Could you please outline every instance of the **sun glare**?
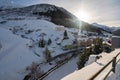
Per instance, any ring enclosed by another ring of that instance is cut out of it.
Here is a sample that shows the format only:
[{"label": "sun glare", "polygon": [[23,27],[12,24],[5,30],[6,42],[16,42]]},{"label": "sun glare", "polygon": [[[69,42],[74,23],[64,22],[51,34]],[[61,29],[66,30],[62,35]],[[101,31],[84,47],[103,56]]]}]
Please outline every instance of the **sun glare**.
[{"label": "sun glare", "polygon": [[81,12],[76,13],[76,16],[81,20],[87,22],[89,22],[90,17],[88,13],[83,11],[79,11]]}]

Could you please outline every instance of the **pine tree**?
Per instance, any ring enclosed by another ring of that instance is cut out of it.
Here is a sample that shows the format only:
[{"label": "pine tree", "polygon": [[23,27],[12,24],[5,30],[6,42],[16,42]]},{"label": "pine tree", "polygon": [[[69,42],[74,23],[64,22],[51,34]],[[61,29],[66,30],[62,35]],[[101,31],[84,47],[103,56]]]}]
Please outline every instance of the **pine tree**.
[{"label": "pine tree", "polygon": [[69,39],[68,35],[66,30],[65,29],[64,35],[64,39]]},{"label": "pine tree", "polygon": [[93,48],[87,48],[89,49],[84,49],[83,53],[79,55],[79,59],[77,63],[78,69],[79,69],[83,68],[86,62],[87,61],[88,61],[90,55],[93,54],[92,49]]},{"label": "pine tree", "polygon": [[40,47],[44,48],[45,46],[45,42],[43,37],[42,39],[40,39],[39,43],[39,47]]},{"label": "pine tree", "polygon": [[45,57],[47,62],[49,62],[51,58],[51,54],[48,48],[49,47],[46,47],[44,53]]},{"label": "pine tree", "polygon": [[95,55],[96,54],[98,54],[102,52],[103,50],[103,43],[102,45],[103,40],[101,38],[97,38],[93,40],[94,48]]},{"label": "pine tree", "polygon": [[48,45],[49,45],[53,42],[52,41],[49,37],[48,41]]}]

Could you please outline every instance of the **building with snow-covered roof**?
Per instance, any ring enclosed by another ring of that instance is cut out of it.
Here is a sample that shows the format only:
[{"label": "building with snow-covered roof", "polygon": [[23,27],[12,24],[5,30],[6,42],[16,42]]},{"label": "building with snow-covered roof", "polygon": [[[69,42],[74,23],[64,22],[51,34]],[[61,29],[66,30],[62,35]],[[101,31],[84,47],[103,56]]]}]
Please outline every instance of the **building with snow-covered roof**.
[{"label": "building with snow-covered roof", "polygon": [[56,29],[54,30],[59,31],[65,31],[65,27],[63,26],[58,26],[54,28]]}]

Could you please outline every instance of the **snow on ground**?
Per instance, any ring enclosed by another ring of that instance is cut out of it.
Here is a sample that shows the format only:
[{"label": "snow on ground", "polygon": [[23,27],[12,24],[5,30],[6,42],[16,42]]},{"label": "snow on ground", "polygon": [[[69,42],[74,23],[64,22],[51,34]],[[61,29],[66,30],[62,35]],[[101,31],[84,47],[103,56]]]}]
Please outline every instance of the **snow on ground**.
[{"label": "snow on ground", "polygon": [[54,71],[51,73],[45,78],[43,79],[46,80],[59,80],[63,77],[76,70],[77,68],[77,63],[76,65],[77,61],[77,58],[74,58],[72,59],[68,62]]},{"label": "snow on ground", "polygon": [[[113,59],[113,57],[117,55],[120,51],[120,49],[115,49],[113,52],[109,53],[103,53],[101,54],[102,56],[103,57],[98,60],[96,61],[98,62],[93,62],[93,63],[85,67],[80,70],[74,72],[70,74],[63,78],[61,79],[64,80],[74,80],[72,79],[77,80],[89,80],[89,78],[99,71],[102,67],[103,69],[103,66],[107,64],[107,63]],[[98,78],[95,80],[103,80],[101,78],[105,76],[106,69],[105,72],[103,70],[103,74],[105,75],[100,74],[100,77],[96,77]],[[110,68],[112,67],[108,67],[108,69]]]},{"label": "snow on ground", "polygon": [[[48,21],[44,20],[38,20],[35,18],[32,19],[30,16],[30,18],[19,20],[7,20],[5,21],[0,18],[0,21],[2,21],[2,23],[0,23],[0,43],[2,47],[1,49],[0,47],[0,77],[3,76],[1,79],[3,78],[3,79],[7,80],[4,74],[14,80],[23,78],[23,75],[22,76],[19,74],[23,74],[24,71],[25,67],[30,65],[33,61],[38,61],[39,59],[39,63],[45,62],[43,61],[45,60],[44,58],[43,51],[46,49],[38,47],[39,40],[44,36],[44,40],[47,42],[50,37],[52,41],[52,44],[48,46],[48,48],[51,52],[51,54],[53,57],[60,54],[65,52],[66,51],[62,50],[63,46],[72,44],[74,39],[74,35],[73,32],[77,32],[77,29],[71,28],[73,29],[65,28],[63,27],[65,26],[56,25]],[[66,64],[65,68],[61,67],[63,71],[63,73],[59,78],[59,79],[72,72],[75,70],[76,63],[73,61],[75,65],[72,64],[72,61],[71,61]],[[46,65],[42,65],[42,70],[46,71],[55,65],[51,65],[45,64]],[[67,30],[69,39],[65,40],[61,40],[63,39],[63,35],[65,30]],[[69,67],[67,65],[71,66],[72,69],[70,70],[66,69]],[[56,44],[61,41],[61,45]],[[56,76],[55,76],[50,80],[54,80]],[[79,39],[83,40],[83,36]],[[85,40],[89,39],[85,37],[84,40]],[[97,38],[92,36],[91,38]],[[65,69],[68,70],[64,72],[64,71]],[[28,46],[32,46],[31,48]],[[85,31],[82,32],[86,33]],[[20,17],[23,18],[25,17]],[[58,70],[60,71],[59,68]],[[8,66],[9,64],[9,68]],[[54,73],[56,73],[55,71]],[[51,75],[53,75],[52,73]],[[14,16],[13,17],[14,19]],[[35,55],[36,54],[38,55]]]},{"label": "snow on ground", "polygon": [[30,65],[32,65],[30,64],[34,61],[38,61],[39,59],[39,57],[38,57],[32,53],[26,45],[28,42],[29,44],[29,40],[25,39],[22,39],[21,37],[14,35],[9,31],[5,29],[1,28],[0,29],[0,41],[2,45],[2,47],[0,51],[0,79],[3,80],[21,80],[25,77],[23,76],[27,73],[23,73],[25,72],[25,68]]},{"label": "snow on ground", "polygon": [[[44,49],[39,48],[38,45],[39,40],[43,37],[41,36],[44,36],[44,40],[47,41],[48,41],[49,38],[51,38],[52,42],[53,43],[49,46],[48,47],[51,51],[52,52],[52,56],[55,56],[59,54],[59,53],[63,53],[64,51],[62,50],[62,46],[66,45],[67,44],[72,44],[72,43],[74,39],[73,35],[69,32],[68,33],[69,39],[64,41],[62,41],[63,37],[63,32],[64,34],[65,29],[58,31],[60,30],[56,30],[56,28],[63,28],[63,26],[56,25],[48,21],[44,20],[10,20],[12,21],[8,21],[4,24],[0,24],[0,26],[6,29],[9,29],[10,30],[15,34],[24,38],[26,38],[32,40],[32,44],[35,46],[32,48],[32,51],[40,55],[41,57],[42,55],[43,54],[38,52],[43,52]],[[60,39],[62,44],[61,46],[60,46],[56,44]],[[30,31],[32,32],[29,32]]]},{"label": "snow on ground", "polygon": [[[58,54],[65,52],[62,50],[62,46],[56,44],[58,40],[63,38],[64,29],[59,31],[55,29],[57,28],[55,27],[61,27],[61,26],[53,24],[53,23],[43,20],[9,20],[4,23],[0,24],[0,43],[2,47],[0,50],[0,76],[2,80],[8,80],[8,78],[12,80],[20,80],[28,73],[24,73],[26,67],[31,65],[34,60],[34,62],[43,63],[45,59],[44,58],[43,51],[46,49],[38,47],[39,38],[40,40],[42,37],[42,35],[44,35],[44,39],[47,41],[50,37],[52,41],[52,44],[49,46],[48,47],[51,52],[52,52],[51,55],[53,56],[60,55]],[[74,39],[73,35],[69,32],[68,33],[69,39],[64,41],[62,41],[62,45],[68,44],[72,43],[72,42]],[[43,64],[41,69],[45,72],[51,68],[54,67],[54,64],[52,65],[47,64]],[[31,30],[31,32],[30,33],[27,31]],[[32,48],[28,47],[31,46],[32,46]],[[6,76],[3,75],[7,74],[6,75]],[[39,55],[34,55],[37,54]],[[62,27],[63,29],[63,26]]]},{"label": "snow on ground", "polygon": [[40,70],[43,70],[45,72],[46,72],[52,68],[56,65],[55,62],[51,62],[52,65],[51,65],[48,63],[44,63],[38,66],[42,69]]},{"label": "snow on ground", "polygon": [[119,63],[116,67],[116,72],[115,73],[111,72],[110,76],[105,80],[120,80],[120,61]]},{"label": "snow on ground", "polygon": [[115,69],[116,72],[115,73],[111,72],[109,76],[108,76],[106,80],[120,80],[120,60],[116,66],[116,71]]},{"label": "snow on ground", "polygon": [[95,60],[95,59],[97,55],[90,55],[88,60],[85,65],[86,66],[91,64],[96,61]]}]

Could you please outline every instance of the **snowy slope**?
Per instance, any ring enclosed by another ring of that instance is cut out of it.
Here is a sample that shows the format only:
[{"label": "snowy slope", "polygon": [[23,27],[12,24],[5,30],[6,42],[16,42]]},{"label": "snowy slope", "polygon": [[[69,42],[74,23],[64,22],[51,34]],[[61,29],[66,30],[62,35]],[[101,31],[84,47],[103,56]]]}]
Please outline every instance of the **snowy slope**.
[{"label": "snowy slope", "polygon": [[32,65],[30,64],[34,61],[38,61],[39,59],[39,57],[38,57],[31,52],[26,45],[26,44],[30,42],[30,40],[24,39],[21,38],[21,37],[14,35],[9,31],[5,29],[1,28],[0,29],[0,40],[2,47],[0,51],[0,76],[1,80],[20,80],[24,78],[24,75],[27,73],[24,73],[27,66]]},{"label": "snowy slope", "polygon": [[[3,75],[7,74],[5,75],[9,77],[9,79],[14,80],[19,80],[23,78],[24,78],[25,74],[27,74],[25,71],[25,69],[28,65],[29,67],[34,60],[34,62],[43,63],[45,60],[45,56],[44,58],[43,52],[45,49],[46,48],[42,48],[38,47],[39,40],[44,36],[45,41],[49,41],[48,40],[50,37],[52,41],[52,43],[48,48],[51,52],[51,54],[53,57],[59,55],[59,54],[64,52],[64,50],[62,50],[62,46],[69,44],[73,44],[72,43],[74,39],[74,37],[72,33],[71,35],[71,30],[67,29],[69,28],[64,28],[64,26],[62,26],[56,25],[50,22],[43,20],[31,20],[27,19],[29,20],[12,20],[5,22],[7,23],[1,24],[0,25],[0,43],[2,47],[0,50],[0,69],[1,71],[0,76],[2,80],[9,80]],[[63,37],[63,34],[66,29],[68,32],[69,39],[67,40],[62,41]],[[47,71],[49,68],[49,66],[45,65],[43,66],[46,66],[46,69],[42,68],[42,70]],[[60,39],[61,42],[61,45],[57,45],[57,43]],[[32,48],[29,48],[29,46],[32,46]],[[31,32],[29,34],[29,31],[33,31]]]},{"label": "snowy slope", "polygon": [[[32,17],[36,17],[38,19],[42,19],[50,21],[58,25],[61,25],[66,27],[75,28],[80,26],[80,24],[82,24],[81,26],[83,30],[94,32],[96,32],[100,34],[102,34],[101,31],[105,31],[103,29],[96,27],[95,27],[92,25],[83,21],[79,20],[76,16],[72,14],[68,11],[64,9],[64,8],[49,4],[35,4],[37,5],[26,6],[28,7],[16,8],[12,9],[4,10],[0,12],[0,16],[6,20],[14,20],[23,19],[27,19],[25,18],[19,18],[19,16]],[[14,18],[12,17],[16,16],[16,18]]]},{"label": "snowy slope", "polygon": [[[6,38],[5,39],[0,41],[2,48],[0,50],[1,54],[0,56],[1,60],[4,59],[6,60],[7,58],[5,57],[11,57],[11,55],[9,55],[8,54],[9,50],[13,50],[15,51],[12,55],[17,53],[18,54],[13,56],[13,57],[18,59],[20,58],[16,58],[22,55],[29,52],[31,55],[33,57],[29,59],[31,59],[29,63],[23,61],[24,59],[24,58],[20,61],[24,62],[18,65],[21,66],[24,64],[26,64],[26,66],[28,66],[33,62],[31,61],[35,61],[35,62],[39,60],[38,64],[39,63],[44,63],[46,59],[45,58],[43,54],[43,52],[45,49],[38,46],[39,42],[39,40],[43,38],[44,35],[44,39],[46,43],[50,37],[51,41],[52,39],[52,44],[48,46],[49,51],[50,50],[52,58],[60,54],[66,52],[61,48],[64,46],[69,44],[70,46],[73,42],[74,38],[74,34],[71,34],[75,31],[68,28],[63,27],[65,26],[56,25],[51,22],[44,20],[39,20],[32,17],[28,17],[31,19],[19,20],[6,20],[5,23],[1,23],[0,24],[1,32],[0,30],[1,34],[0,36],[1,38],[2,39]],[[47,71],[52,67],[56,66],[54,65],[53,65],[50,67],[49,68],[50,65],[45,64],[41,66],[46,66],[42,68],[41,69],[46,72]],[[64,31],[67,30],[68,35],[69,39],[65,40],[63,40]],[[11,75],[7,75],[7,76],[12,78],[10,79],[15,79],[11,76],[16,76],[15,78],[17,78],[21,77],[20,75],[13,74]],[[6,71],[7,69],[3,67],[4,68],[0,68],[3,70],[3,73],[1,73],[1,76],[5,74],[5,72],[10,72],[10,71]],[[11,67],[12,68],[11,70],[15,67],[12,67],[14,66],[16,67],[16,71],[19,70],[19,67],[18,70],[15,64]],[[7,63],[3,64],[3,61],[1,61],[1,65],[5,66]],[[9,65],[11,63],[16,63],[13,61],[12,62],[8,62]],[[56,44],[59,42],[62,44],[60,45]],[[4,50],[4,44],[6,49],[7,47],[9,48]],[[11,43],[9,43],[9,39],[10,37]],[[24,55],[25,59],[27,55],[30,56],[27,53],[25,57]],[[5,21],[1,19],[1,22],[3,21]],[[14,38],[11,36],[15,36],[15,38]],[[2,54],[3,52],[7,54]],[[19,61],[17,60],[13,59],[16,61]],[[35,58],[35,60],[33,59],[32,58]],[[18,39],[16,39],[17,36]],[[6,42],[3,42],[4,40]],[[30,58],[28,57],[27,57],[28,59]],[[10,68],[8,67],[7,67],[8,69]],[[26,47],[21,47],[24,46]],[[31,46],[33,47],[28,47]],[[26,50],[21,50],[24,49]],[[25,65],[24,68],[25,70]],[[22,52],[23,54],[21,54]],[[3,35],[4,34],[6,35]],[[16,40],[13,40],[14,39]],[[26,51],[27,49],[27,52]],[[23,71],[24,73],[24,70]],[[23,79],[23,76],[22,77]]]},{"label": "snowy slope", "polygon": [[[43,48],[39,48],[38,45],[39,41],[42,37],[43,36],[44,36],[44,40],[47,41],[48,41],[49,37],[52,41],[52,44],[49,46],[47,47],[53,52],[52,55],[54,56],[58,55],[58,54],[63,52],[62,47],[63,46],[68,44],[72,44],[72,43],[74,39],[73,33],[72,35],[70,31],[69,33],[69,29],[63,27],[58,25],[56,25],[48,21],[44,20],[17,20],[17,21],[15,20],[13,21],[9,21],[4,24],[1,24],[1,27],[12,31],[15,34],[24,38],[31,40],[31,43],[28,43],[34,47],[31,50],[36,53],[42,56],[43,56],[42,53],[44,50]],[[62,41],[63,37],[64,30],[68,30],[68,34],[69,38],[70,39]],[[56,44],[60,39],[61,41],[61,46],[60,46]],[[63,30],[57,30],[57,28],[63,28]],[[29,30],[33,31],[30,33],[28,33]]]}]

